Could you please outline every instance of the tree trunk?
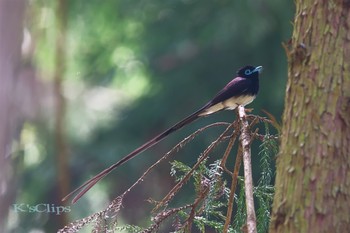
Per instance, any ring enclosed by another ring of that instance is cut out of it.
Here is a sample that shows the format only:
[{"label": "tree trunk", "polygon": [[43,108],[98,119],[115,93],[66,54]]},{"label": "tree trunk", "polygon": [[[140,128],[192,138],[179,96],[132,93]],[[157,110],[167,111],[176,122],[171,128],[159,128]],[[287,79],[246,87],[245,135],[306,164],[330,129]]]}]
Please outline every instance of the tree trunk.
[{"label": "tree trunk", "polygon": [[11,154],[13,153],[12,142],[15,137],[18,117],[18,112],[15,93],[14,93],[20,73],[21,63],[21,46],[23,30],[23,19],[25,4],[24,0],[0,0],[0,232],[5,232],[9,208],[13,203],[15,195],[14,170],[12,166]]},{"label": "tree trunk", "polygon": [[[65,120],[66,104],[65,99],[63,96],[63,88],[62,84],[65,71],[66,43],[67,15],[67,0],[59,0],[58,3],[56,12],[57,16],[57,26],[56,49],[56,58],[54,80],[54,89],[56,101],[55,126],[55,145],[57,164],[57,169],[58,195],[59,199],[57,205],[62,204],[61,200],[60,199],[69,193],[69,163],[68,159],[69,159],[68,147],[66,139],[65,130]],[[69,223],[67,213],[63,213],[58,216],[58,226],[61,227],[66,225]],[[68,203],[66,202],[62,203],[65,205]]]},{"label": "tree trunk", "polygon": [[286,95],[281,146],[277,162],[276,190],[273,207],[272,221],[270,225],[270,232],[318,232],[350,232],[350,226],[350,0],[322,0],[310,1],[296,0],[296,15],[294,25],[294,30],[290,47],[286,49],[289,61],[288,80]]}]

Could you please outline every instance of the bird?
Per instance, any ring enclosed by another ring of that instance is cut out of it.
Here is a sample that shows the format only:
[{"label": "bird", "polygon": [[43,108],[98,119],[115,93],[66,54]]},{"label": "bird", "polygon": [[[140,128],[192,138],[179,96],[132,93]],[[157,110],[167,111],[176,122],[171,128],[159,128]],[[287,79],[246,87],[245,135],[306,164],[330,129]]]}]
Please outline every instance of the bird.
[{"label": "bird", "polygon": [[74,190],[63,198],[62,201],[64,201],[71,197],[73,194],[77,193],[71,202],[74,204],[98,182],[106,176],[113,170],[128,161],[135,157],[144,151],[158,143],[172,133],[191,123],[201,117],[204,117],[223,110],[234,110],[238,105],[244,106],[251,103],[256,97],[259,90],[259,75],[263,69],[262,65],[256,67],[249,65],[240,68],[237,72],[237,76],[233,79],[207,103],[202,107],[196,111],[166,130],[145,143],[113,164],[90,179]]}]

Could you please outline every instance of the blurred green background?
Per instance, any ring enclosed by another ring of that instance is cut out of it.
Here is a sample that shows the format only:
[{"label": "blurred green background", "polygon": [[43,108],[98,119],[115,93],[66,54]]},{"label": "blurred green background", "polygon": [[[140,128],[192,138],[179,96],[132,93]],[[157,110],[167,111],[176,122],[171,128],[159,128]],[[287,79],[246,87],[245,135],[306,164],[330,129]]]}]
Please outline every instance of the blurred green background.
[{"label": "blurred green background", "polygon": [[[56,13],[60,2],[49,0],[32,0],[27,3],[26,29],[36,47],[33,56],[29,58],[35,67],[39,81],[45,90],[44,94],[38,94],[39,110],[35,117],[25,122],[20,134],[20,153],[16,154],[14,163],[17,168],[18,186],[16,202],[34,205],[45,203],[56,206],[69,206],[68,218],[48,213],[19,213],[11,209],[9,219],[9,232],[54,232],[63,227],[62,223],[81,218],[105,208],[109,201],[127,189],[142,173],[149,166],[183,138],[200,127],[213,122],[224,121],[232,122],[235,116],[232,112],[223,112],[197,121],[112,173],[95,187],[78,204],[62,203],[57,178],[57,156],[61,149],[55,146],[55,120],[58,116],[50,91],[56,66],[56,40],[60,32],[57,26],[61,16],[66,19],[65,67],[62,84],[62,92],[66,109],[64,116],[64,144],[69,156],[69,166],[66,171],[70,180],[63,181],[72,190],[94,175],[143,143],[199,108],[209,100],[227,83],[234,77],[237,69],[247,64],[264,66],[264,71],[260,78],[261,87],[258,98],[247,107],[254,108],[254,114],[263,115],[263,108],[280,120],[283,108],[285,87],[287,76],[287,61],[281,42],[287,42],[292,34],[293,1],[263,0],[234,1],[230,0],[89,0],[68,0],[63,16]],[[150,218],[148,212],[153,206],[146,201],[149,197],[158,200],[169,191],[174,182],[170,174],[170,166],[167,161],[159,167],[125,199],[120,222],[145,226]],[[171,159],[178,159],[190,165],[195,164],[198,154],[221,132],[214,129],[202,135]],[[255,165],[260,159],[253,155]],[[192,197],[184,195],[184,199]]]}]

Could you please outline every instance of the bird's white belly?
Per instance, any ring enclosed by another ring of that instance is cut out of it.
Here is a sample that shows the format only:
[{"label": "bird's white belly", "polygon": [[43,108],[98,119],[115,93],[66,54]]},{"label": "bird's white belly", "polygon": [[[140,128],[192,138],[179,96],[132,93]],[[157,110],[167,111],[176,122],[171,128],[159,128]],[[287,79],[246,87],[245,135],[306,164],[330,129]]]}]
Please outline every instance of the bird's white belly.
[{"label": "bird's white belly", "polygon": [[256,96],[247,95],[245,96],[235,97],[228,99],[223,102],[223,106],[224,105],[226,109],[232,110],[236,108],[239,104],[240,105],[244,106],[250,103],[254,100]]},{"label": "bird's white belly", "polygon": [[234,110],[238,105],[240,105],[244,106],[250,103],[254,100],[256,96],[253,96],[247,95],[245,96],[233,97],[221,102],[214,105],[208,108],[198,115],[201,116],[209,115],[211,114],[224,109],[230,110]]}]

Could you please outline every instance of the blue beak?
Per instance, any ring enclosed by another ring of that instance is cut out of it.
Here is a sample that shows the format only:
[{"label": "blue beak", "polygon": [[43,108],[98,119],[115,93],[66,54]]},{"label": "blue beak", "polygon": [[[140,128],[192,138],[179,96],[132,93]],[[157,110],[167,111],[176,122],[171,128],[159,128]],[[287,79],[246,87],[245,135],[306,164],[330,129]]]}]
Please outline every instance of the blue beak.
[{"label": "blue beak", "polygon": [[254,72],[256,72],[261,73],[263,69],[263,67],[261,66],[256,67],[253,71]]}]

